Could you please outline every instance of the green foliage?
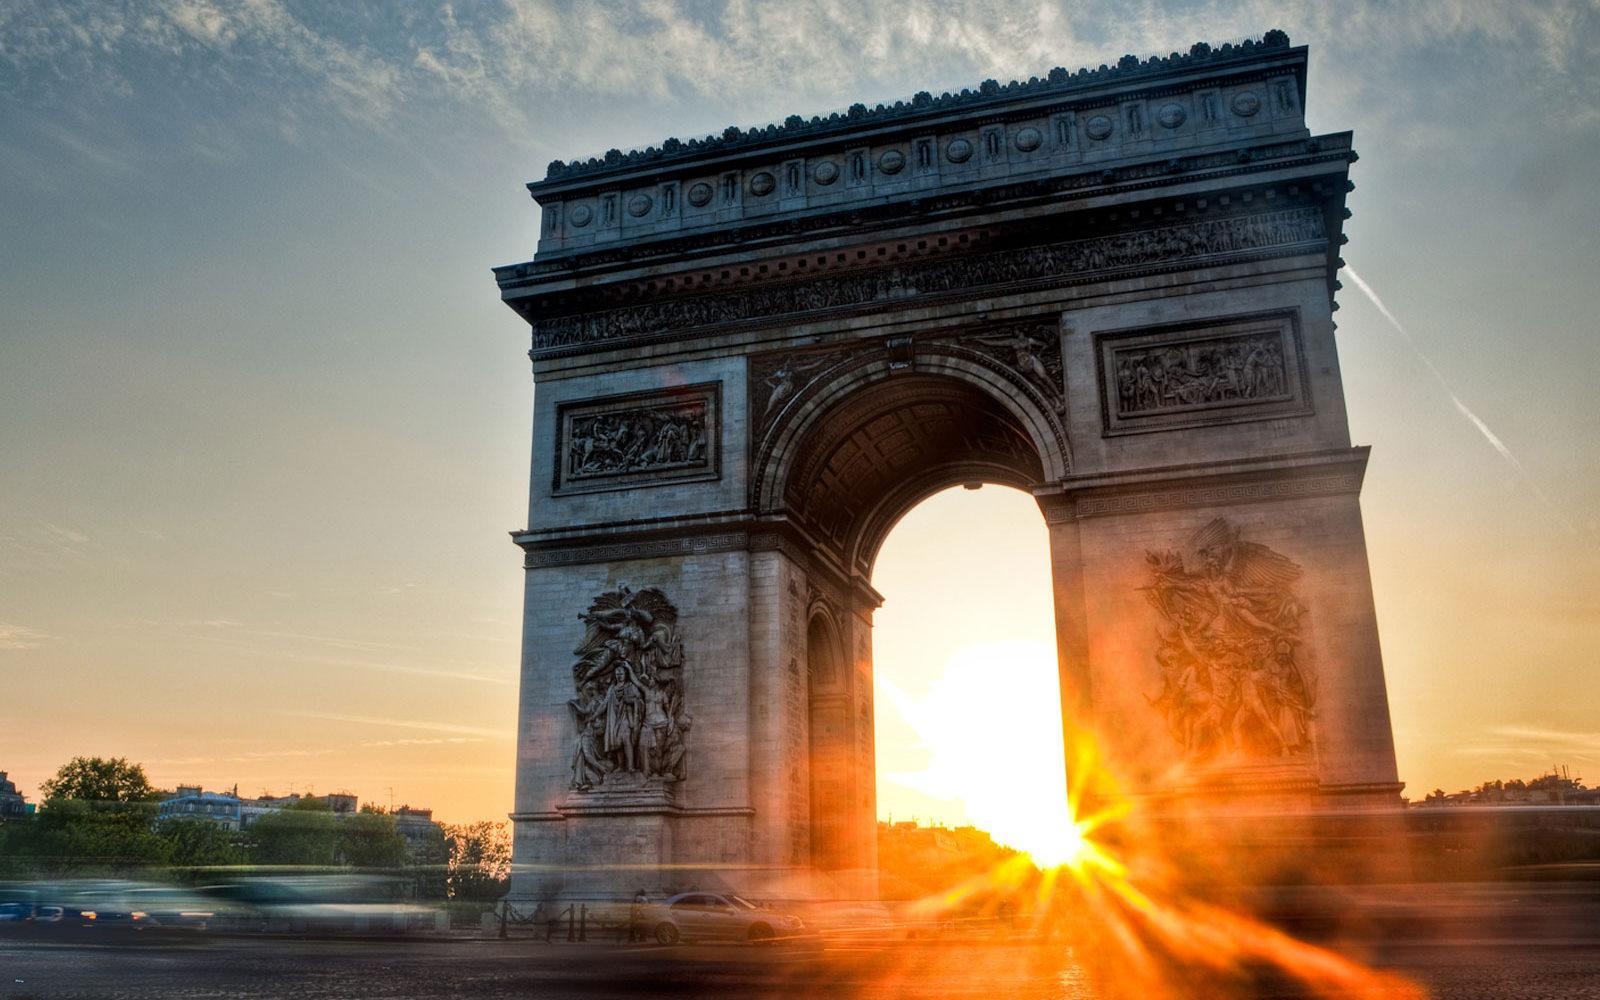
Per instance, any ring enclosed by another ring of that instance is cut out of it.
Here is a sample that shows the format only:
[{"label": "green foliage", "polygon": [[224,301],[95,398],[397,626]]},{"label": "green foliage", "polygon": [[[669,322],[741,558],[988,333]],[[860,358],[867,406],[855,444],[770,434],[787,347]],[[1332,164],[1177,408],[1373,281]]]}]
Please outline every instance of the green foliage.
[{"label": "green foliage", "polygon": [[446,899],[448,892],[448,865],[450,854],[450,846],[443,830],[438,825],[431,825],[420,841],[412,845],[410,857],[415,884],[416,898],[421,899]]},{"label": "green foliage", "polygon": [[381,812],[364,810],[339,820],[337,853],[343,864],[359,868],[394,869],[403,867],[407,861],[406,842],[397,832],[394,818]]},{"label": "green foliage", "polygon": [[490,901],[501,898],[508,889],[511,863],[511,844],[509,823],[482,821],[478,823],[446,826],[445,837],[449,852],[447,866],[447,881],[450,898],[463,900]]},{"label": "green foliage", "polygon": [[10,873],[48,877],[109,876],[130,874],[147,867],[166,864],[171,846],[149,828],[156,808],[150,803],[125,803],[55,798],[30,822],[6,823],[5,856]]},{"label": "green foliage", "polygon": [[126,758],[75,757],[59,769],[55,776],[42,784],[41,789],[46,801],[63,799],[96,802],[143,802],[156,800],[160,793],[150,785],[141,765],[129,762]]},{"label": "green foliage", "polygon": [[234,831],[205,819],[177,817],[159,821],[154,828],[155,835],[167,844],[167,862],[176,869],[195,869],[243,864],[247,855]]},{"label": "green foliage", "polygon": [[292,805],[261,816],[249,828],[250,856],[253,863],[269,865],[332,866],[335,862],[338,845],[337,821],[324,801],[313,799],[303,799]]}]

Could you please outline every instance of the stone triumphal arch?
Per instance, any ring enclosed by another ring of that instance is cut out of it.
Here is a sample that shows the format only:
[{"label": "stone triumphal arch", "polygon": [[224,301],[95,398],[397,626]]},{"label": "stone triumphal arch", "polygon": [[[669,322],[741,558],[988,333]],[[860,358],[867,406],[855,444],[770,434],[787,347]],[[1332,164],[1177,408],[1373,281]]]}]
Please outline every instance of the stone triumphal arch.
[{"label": "stone triumphal arch", "polygon": [[514,535],[526,558],[526,604],[517,769],[514,897],[523,899],[668,889],[698,873],[793,867],[868,872],[875,866],[871,631],[873,558],[893,523],[922,498],[957,483],[996,482],[1032,492],[1048,523],[1064,708],[1096,730],[1122,771],[1147,795],[1260,797],[1306,811],[1396,802],[1396,771],[1358,498],[1367,453],[1349,441],[1332,321],[1352,136],[1310,134],[1304,120],[1306,50],[1274,31],[1259,41],[1104,67],[836,114],[551,167],[530,189],[543,212],[534,260],[495,270],[504,301],[531,325],[536,384],[529,528]]}]

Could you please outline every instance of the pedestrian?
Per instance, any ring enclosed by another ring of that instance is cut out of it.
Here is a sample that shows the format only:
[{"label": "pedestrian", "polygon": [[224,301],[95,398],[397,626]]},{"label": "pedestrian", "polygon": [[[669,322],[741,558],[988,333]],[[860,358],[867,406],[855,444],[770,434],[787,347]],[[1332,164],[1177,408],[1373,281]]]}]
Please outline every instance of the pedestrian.
[{"label": "pedestrian", "polygon": [[629,942],[642,942],[646,941],[644,911],[647,900],[646,892],[641,889],[635,893],[630,907],[629,918]]}]

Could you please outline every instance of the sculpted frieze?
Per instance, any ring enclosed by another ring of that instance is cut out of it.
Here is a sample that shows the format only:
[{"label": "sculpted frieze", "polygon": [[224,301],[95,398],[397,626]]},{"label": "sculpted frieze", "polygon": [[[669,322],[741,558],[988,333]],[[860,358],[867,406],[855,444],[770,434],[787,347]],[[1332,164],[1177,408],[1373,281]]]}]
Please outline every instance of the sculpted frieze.
[{"label": "sculpted frieze", "polygon": [[1281,335],[1274,333],[1213,338],[1182,343],[1117,351],[1115,355],[1118,412],[1123,416],[1233,401],[1276,400],[1287,397],[1288,375]]},{"label": "sculpted frieze", "polygon": [[1097,334],[1100,357],[1099,377],[1105,434],[1124,434],[1309,414],[1311,410],[1297,312],[1285,312],[1226,318],[1200,324]]},{"label": "sculpted frieze", "polygon": [[988,295],[993,287],[1038,281],[1074,280],[1088,274],[1170,264],[1216,256],[1272,249],[1322,240],[1326,235],[1321,211],[1310,207],[1272,212],[1213,219],[1054,244],[995,252],[967,258],[941,260],[758,287],[728,293],[672,298],[602,311],[533,319],[532,326],[534,353],[607,341],[657,336],[679,330],[830,310],[892,304],[917,295]]},{"label": "sculpted frieze", "polygon": [[557,465],[553,487],[555,493],[604,489],[693,478],[713,478],[717,473],[719,388],[714,384],[565,404],[558,409]]},{"label": "sculpted frieze", "polygon": [[1064,375],[1058,331],[1054,324],[1036,324],[989,332],[972,333],[959,342],[997,359],[1014,374],[1037,390],[1056,415],[1065,415]]},{"label": "sculpted frieze", "polygon": [[1261,544],[1243,540],[1239,528],[1220,516],[1195,533],[1182,551],[1146,552],[1149,583],[1141,589],[1159,615],[1154,658],[1160,669],[1161,689],[1148,700],[1164,719],[1169,734],[1188,759],[1197,762],[1266,761],[1305,757],[1312,750],[1311,731],[1317,692],[1316,678],[1303,662],[1302,623],[1307,611],[1294,592],[1303,570],[1290,559]]},{"label": "sculpted frieze", "polygon": [[570,765],[572,791],[589,792],[605,787],[669,784],[683,781],[687,773],[685,738],[693,724],[684,706],[683,647],[677,631],[678,611],[660,590],[650,586],[637,591],[626,586],[600,594],[580,617],[586,627],[584,639],[574,651],[579,658],[572,671],[577,696],[567,703],[578,732]]}]

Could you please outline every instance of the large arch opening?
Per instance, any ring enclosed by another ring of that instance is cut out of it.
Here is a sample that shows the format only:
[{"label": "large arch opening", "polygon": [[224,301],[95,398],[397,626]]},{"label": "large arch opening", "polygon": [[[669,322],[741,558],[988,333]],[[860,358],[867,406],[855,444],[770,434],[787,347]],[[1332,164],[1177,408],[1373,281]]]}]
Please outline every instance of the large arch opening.
[{"label": "large arch opening", "polygon": [[922,501],[895,525],[879,552],[872,583],[886,600],[875,616],[873,628],[877,818],[953,827],[973,825],[1003,844],[1028,852],[1044,864],[1060,859],[1070,847],[1059,677],[1056,656],[1047,529],[1033,497],[1015,489],[991,486],[978,490],[948,489]]},{"label": "large arch opening", "polygon": [[[1043,841],[1028,832],[1066,816],[1048,540],[1032,491],[1048,483],[1061,456],[1043,454],[1037,428],[1047,421],[985,383],[954,372],[916,371],[862,380],[797,421],[806,425],[777,463],[786,473],[776,482],[783,512],[810,542],[812,587],[805,628],[809,683],[810,835],[812,861],[822,869],[871,867],[880,808],[878,790],[892,786],[896,805],[920,782],[922,797],[910,813],[957,824],[982,825],[1013,846],[1043,851]],[[903,521],[906,540],[888,570],[879,621],[891,623],[888,646],[892,675],[874,690],[878,561],[886,541]],[[1033,592],[1011,600],[1030,620],[1025,627],[1009,615],[963,616],[956,626],[935,607],[980,606],[1018,594],[1021,587]],[[1039,760],[1018,759],[1015,738],[995,747],[1021,725],[1041,746],[1022,750]],[[893,750],[882,767],[876,761],[877,723],[886,721]]]}]

